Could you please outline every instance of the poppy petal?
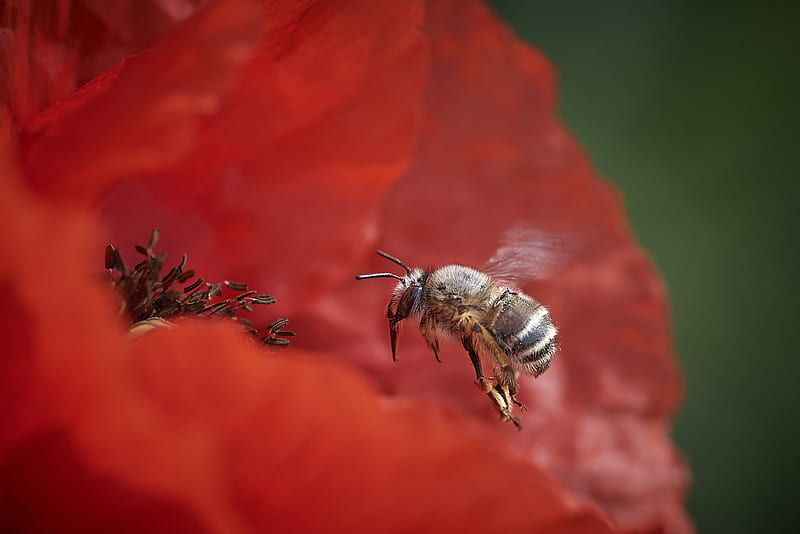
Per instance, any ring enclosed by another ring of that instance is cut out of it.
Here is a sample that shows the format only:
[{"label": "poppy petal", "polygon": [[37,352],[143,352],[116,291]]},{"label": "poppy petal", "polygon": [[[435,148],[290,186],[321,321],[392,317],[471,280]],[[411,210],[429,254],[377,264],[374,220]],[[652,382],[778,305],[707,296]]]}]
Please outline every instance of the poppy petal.
[{"label": "poppy petal", "polygon": [[[377,394],[363,377],[349,369],[302,353],[267,355],[253,349],[240,332],[222,324],[189,322],[126,341],[109,300],[86,277],[91,228],[85,215],[54,208],[34,198],[11,179],[13,170],[2,173],[4,194],[0,203],[3,255],[14,260],[0,265],[0,287],[13,308],[3,307],[0,322],[3,336],[16,339],[0,361],[0,389],[4,396],[0,442],[1,515],[4,527],[52,532],[169,530],[177,532],[328,531],[525,531],[607,533],[612,530],[597,511],[572,499],[567,491],[527,461],[451,425],[441,409],[420,402],[388,401]],[[60,240],[44,249],[47,228],[59,228]],[[17,382],[26,386],[16,399],[5,398]]]},{"label": "poppy petal", "polygon": [[189,16],[201,0],[119,0],[112,2],[101,0],[64,0],[57,2],[46,0],[7,0],[0,8],[5,36],[0,42],[0,75],[3,89],[0,93],[0,116],[5,115],[11,129],[17,131],[21,125],[47,106],[69,95],[78,87],[125,58],[141,51],[155,42],[175,23]]},{"label": "poppy petal", "polygon": [[[266,25],[261,36],[260,51],[238,71],[238,82],[222,96],[217,96],[227,71],[231,75],[242,61],[228,62],[230,54],[206,57],[202,43],[218,48],[217,40],[231,38],[234,49],[252,34],[253,21],[242,31],[232,23],[219,28],[211,10],[234,10],[237,21],[254,19],[232,1],[218,2],[196,15],[170,39],[98,78],[73,98],[29,122],[24,145],[26,171],[38,189],[67,198],[98,201],[114,243],[134,243],[156,226],[162,228],[164,251],[174,258],[191,249],[193,265],[212,278],[234,277],[282,295],[288,306],[314,298],[348,274],[362,240],[373,233],[381,198],[388,186],[409,167],[421,107],[427,63],[426,43],[419,29],[424,21],[421,2],[353,2],[343,5],[333,2],[273,2],[263,6]],[[162,69],[170,72],[169,83],[152,83]],[[208,113],[198,124],[197,115]]]},{"label": "poppy petal", "polygon": [[27,125],[22,144],[25,171],[33,186],[53,197],[90,200],[111,184],[130,176],[159,169],[185,156],[192,146],[197,119],[218,109],[220,94],[229,84],[241,65],[250,57],[261,31],[261,16],[256,6],[248,0],[228,0],[211,4],[153,49],[127,60],[85,87],[69,101],[53,108]]},{"label": "poppy petal", "polygon": [[[274,451],[314,480],[324,479],[332,459],[361,467],[337,495],[368,504],[358,518],[385,505],[366,482],[395,482],[401,495],[435,496],[471,486],[467,465],[480,455],[500,477],[479,497],[516,529],[531,526],[495,500],[498,492],[552,505],[553,517],[533,514],[536,527],[568,532],[606,524],[581,498],[596,503],[624,530],[641,532],[690,532],[682,503],[688,475],[667,434],[682,389],[669,340],[665,292],[651,264],[631,238],[617,194],[594,175],[586,158],[555,117],[553,69],[542,56],[520,42],[479,2],[430,1],[425,12],[419,2],[270,2],[263,13],[244,0],[214,1],[157,47],[112,69],[67,100],[28,122],[20,141],[28,184],[66,205],[99,202],[104,223],[117,245],[138,243],[155,226],[162,227],[164,249],[177,260],[184,251],[210,279],[242,279],[280,296],[300,334],[296,345],[334,362],[357,362],[394,401],[389,405],[352,371],[319,363],[297,350],[298,362],[259,363],[232,331],[205,325],[155,333],[128,347],[104,300],[82,299],[86,286],[69,287],[43,262],[47,251],[25,243],[22,236],[46,235],[50,227],[75,238],[78,262],[104,245],[98,233],[43,218],[13,240],[7,252],[17,256],[1,292],[19,313],[3,325],[23,334],[12,346],[19,354],[42,349],[42,363],[21,356],[5,362],[26,402],[8,408],[12,457],[35,463],[51,449],[25,456],[26,443],[55,428],[56,450],[79,469],[98,469],[125,489],[154,494],[187,529],[196,521],[226,531],[290,520],[260,502],[279,502],[311,527],[318,518],[294,508],[297,489],[326,498],[307,477],[296,481],[261,454],[262,420],[287,433],[291,447]],[[525,381],[519,398],[529,406],[522,434],[499,424],[486,399],[475,390],[468,361],[458,349],[444,351],[445,364],[434,367],[418,335],[403,335],[400,365],[389,362],[383,311],[388,289],[377,282],[354,282],[351,275],[385,269],[384,263],[355,265],[378,245],[410,263],[482,265],[507,230],[517,224],[550,232],[588,225],[596,238],[580,258],[547,280],[524,283],[522,289],[548,305],[560,329],[563,348],[550,371],[534,384]],[[444,480],[426,482],[435,494],[397,480],[404,473],[424,474],[409,467],[413,453],[393,445],[422,442],[428,434],[440,444],[427,451],[443,471],[414,456],[416,463]],[[75,314],[61,326],[69,302],[104,310],[105,318]],[[353,529],[355,520],[333,502],[319,508]],[[91,338],[81,320],[99,329],[98,345],[84,352],[74,347]],[[207,59],[196,46],[218,38],[224,51]],[[384,469],[376,452],[384,449],[408,462]],[[467,525],[443,512],[419,508],[449,527]],[[476,514],[461,518],[486,528],[498,523]],[[470,511],[479,509],[471,492],[456,501]],[[36,278],[50,275],[54,281],[26,294]],[[263,477],[279,472],[281,487],[263,486]],[[56,295],[58,314],[44,306],[48,295]],[[231,504],[220,472],[238,495]],[[106,488],[104,480],[80,476],[89,485]],[[53,398],[60,402],[54,414],[42,408]],[[520,480],[505,480],[509,461]],[[449,451],[470,462],[449,464]],[[321,405],[322,421],[312,418],[313,406]],[[133,463],[130,452],[152,450]],[[149,86],[166,69],[165,83]],[[196,397],[208,388],[212,398]]]},{"label": "poppy petal", "polygon": [[[529,408],[522,418],[525,428],[514,441],[523,452],[581,495],[602,506],[619,525],[632,530],[682,532],[692,531],[682,505],[689,477],[684,462],[669,439],[669,424],[683,389],[671,346],[666,294],[654,267],[632,238],[617,192],[592,172],[588,159],[555,116],[554,70],[543,56],[518,40],[482,3],[438,0],[428,3],[426,31],[431,43],[432,67],[418,149],[411,172],[389,192],[376,245],[366,244],[364,254],[372,258],[354,273],[385,271],[393,266],[373,253],[378,247],[417,267],[458,264],[481,267],[491,256],[507,231],[519,225],[547,232],[590,228],[592,239],[578,257],[545,280],[530,280],[520,288],[548,306],[560,331],[560,350],[550,370],[536,381],[524,379],[519,399]],[[401,397],[435,399],[507,433],[516,434],[514,428],[503,428],[495,412],[473,385],[476,376],[457,342],[442,351],[443,364],[438,366],[412,324],[400,339],[399,364],[391,362],[384,309],[393,280],[347,283],[321,301],[312,313],[293,317],[293,327],[307,334],[298,339],[298,346],[341,353],[370,372],[386,392]]]}]

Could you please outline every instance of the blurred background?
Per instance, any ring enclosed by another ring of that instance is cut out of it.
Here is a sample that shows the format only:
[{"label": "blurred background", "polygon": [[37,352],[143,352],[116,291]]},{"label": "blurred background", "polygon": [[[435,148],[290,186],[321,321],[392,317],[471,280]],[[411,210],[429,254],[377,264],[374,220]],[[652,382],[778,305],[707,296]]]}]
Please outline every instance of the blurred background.
[{"label": "blurred background", "polygon": [[523,38],[545,52],[559,70],[560,115],[590,155],[598,172],[619,187],[626,201],[630,221],[643,247],[650,252],[662,272],[671,295],[676,350],[685,374],[686,396],[674,427],[673,437],[690,462],[694,479],[687,505],[700,533],[797,532],[798,460],[800,456],[800,403],[796,341],[797,313],[798,228],[797,113],[800,84],[797,56],[800,45],[799,4],[741,2],[565,1],[544,3],[521,0],[490,0],[495,9]]}]

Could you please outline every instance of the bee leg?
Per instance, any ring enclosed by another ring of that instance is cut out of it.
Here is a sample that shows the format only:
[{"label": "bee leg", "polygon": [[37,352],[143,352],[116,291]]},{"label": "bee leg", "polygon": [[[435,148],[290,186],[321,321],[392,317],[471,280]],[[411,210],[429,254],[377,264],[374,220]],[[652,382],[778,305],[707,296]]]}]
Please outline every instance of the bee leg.
[{"label": "bee leg", "polygon": [[509,406],[513,404],[517,405],[522,410],[526,410],[526,408],[521,402],[517,401],[516,396],[518,392],[518,379],[519,373],[513,368],[509,366],[503,366],[500,370],[500,377],[498,380],[498,384],[503,394],[504,399]]},{"label": "bee leg", "polygon": [[472,346],[471,341],[467,336],[461,337],[462,344],[469,354],[471,362],[475,370],[478,382],[478,386],[485,392],[487,393],[494,388],[493,384],[484,376],[480,359],[477,353]]},{"label": "bee leg", "polygon": [[397,362],[396,352],[397,340],[397,336],[399,328],[399,321],[403,318],[398,318],[398,314],[392,313],[391,303],[387,309],[387,315],[390,333],[390,336],[393,361]]},{"label": "bee leg", "polygon": [[462,339],[462,344],[467,351],[476,373],[479,388],[491,399],[500,413],[502,421],[512,422],[517,428],[521,430],[519,419],[511,415],[511,403],[507,400],[510,396],[507,390],[501,394],[494,385],[484,376],[481,362],[479,356],[475,350],[469,337],[465,335]]},{"label": "bee leg", "polygon": [[425,341],[427,346],[433,353],[437,362],[441,363],[441,359],[439,357],[439,342],[435,332],[432,326],[432,322],[428,316],[424,315],[420,322],[420,331]]},{"label": "bee leg", "polygon": [[510,390],[508,385],[501,385],[500,388],[504,400],[508,406],[515,405],[519,407],[523,411],[527,410],[526,406],[520,402],[516,398],[516,393]]}]

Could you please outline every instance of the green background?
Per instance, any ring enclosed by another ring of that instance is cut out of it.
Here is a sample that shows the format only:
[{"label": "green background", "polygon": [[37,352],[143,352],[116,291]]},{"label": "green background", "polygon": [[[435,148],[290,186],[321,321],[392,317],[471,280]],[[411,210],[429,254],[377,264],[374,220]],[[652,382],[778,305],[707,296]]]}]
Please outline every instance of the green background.
[{"label": "green background", "polygon": [[545,3],[521,0],[495,0],[490,2],[524,39],[543,50],[559,69],[560,115],[592,157],[596,169],[619,187],[625,197],[631,223],[644,247],[653,255],[669,286],[677,351],[686,377],[686,397],[674,427],[674,438],[691,463],[694,479],[687,507],[700,533],[800,532],[794,509],[800,507],[797,459],[800,455],[800,402],[796,351],[798,241],[796,203],[797,158],[798,56],[800,49],[800,10],[791,4],[730,2],[568,1]]}]

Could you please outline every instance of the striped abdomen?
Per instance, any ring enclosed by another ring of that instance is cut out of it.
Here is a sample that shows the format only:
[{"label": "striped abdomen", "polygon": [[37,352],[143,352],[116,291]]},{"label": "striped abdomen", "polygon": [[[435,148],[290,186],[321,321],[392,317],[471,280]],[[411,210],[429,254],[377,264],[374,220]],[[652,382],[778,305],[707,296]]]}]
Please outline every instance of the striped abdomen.
[{"label": "striped abdomen", "polygon": [[553,324],[546,308],[533,299],[521,293],[508,293],[497,303],[501,309],[492,327],[496,338],[514,364],[526,373],[538,376],[547,369],[557,348],[557,329]]}]

